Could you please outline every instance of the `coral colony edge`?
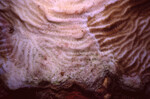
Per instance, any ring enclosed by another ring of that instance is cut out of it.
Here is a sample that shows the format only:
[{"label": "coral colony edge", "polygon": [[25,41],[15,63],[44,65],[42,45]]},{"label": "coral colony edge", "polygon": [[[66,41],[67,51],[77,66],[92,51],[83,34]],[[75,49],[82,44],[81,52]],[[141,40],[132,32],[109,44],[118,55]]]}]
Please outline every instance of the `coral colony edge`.
[{"label": "coral colony edge", "polygon": [[[100,94],[104,92],[100,89],[107,91],[112,83],[117,83],[123,90],[132,91],[142,90],[150,80],[150,0],[0,0],[0,79],[9,90],[14,90],[22,88],[45,88],[49,89],[50,97],[64,98],[66,97],[58,93],[64,89],[62,93],[66,94],[65,90],[69,90],[72,86],[76,85],[82,89],[90,92]],[[103,98],[107,99],[111,97],[111,94],[106,93]]]}]

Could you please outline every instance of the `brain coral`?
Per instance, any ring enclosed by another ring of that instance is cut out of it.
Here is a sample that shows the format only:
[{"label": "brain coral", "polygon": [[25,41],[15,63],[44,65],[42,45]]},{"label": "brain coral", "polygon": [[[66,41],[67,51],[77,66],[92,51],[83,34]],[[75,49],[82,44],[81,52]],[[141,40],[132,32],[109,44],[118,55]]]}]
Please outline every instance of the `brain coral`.
[{"label": "brain coral", "polygon": [[[109,75],[113,75],[119,78],[120,86],[125,86],[130,89],[141,89],[150,79],[150,4],[149,0],[0,0],[0,76],[4,83],[11,89],[16,89],[26,87],[39,87],[43,81],[48,82],[52,89],[54,86],[58,88],[67,88],[75,83],[83,87],[87,90],[95,91],[102,87],[105,77]],[[108,78],[112,79],[114,78],[110,77]]]}]

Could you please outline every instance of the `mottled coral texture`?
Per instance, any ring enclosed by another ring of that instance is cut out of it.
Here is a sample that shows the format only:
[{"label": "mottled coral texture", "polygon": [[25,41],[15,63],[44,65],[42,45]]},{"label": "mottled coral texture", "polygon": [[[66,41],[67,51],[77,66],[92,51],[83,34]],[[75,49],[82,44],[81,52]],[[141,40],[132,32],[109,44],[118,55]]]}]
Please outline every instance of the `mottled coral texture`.
[{"label": "mottled coral texture", "polygon": [[[0,79],[2,80],[5,92],[0,91],[0,93],[4,94],[11,90],[14,90],[22,88],[37,88],[36,90],[39,96],[39,97],[60,98],[68,98],[74,97],[86,99],[92,97],[99,98],[101,97],[107,99],[114,95],[111,90],[115,89],[114,85],[123,90],[131,92],[141,92],[150,80],[150,0],[0,0]],[[149,89],[147,86],[146,93]]]}]

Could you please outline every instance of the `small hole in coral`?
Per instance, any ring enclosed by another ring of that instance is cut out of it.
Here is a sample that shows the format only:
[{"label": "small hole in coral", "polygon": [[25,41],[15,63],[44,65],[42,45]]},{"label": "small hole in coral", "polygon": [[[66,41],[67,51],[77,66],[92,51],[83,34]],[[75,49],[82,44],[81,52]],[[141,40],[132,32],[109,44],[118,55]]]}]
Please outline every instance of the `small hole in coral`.
[{"label": "small hole in coral", "polygon": [[11,26],[9,29],[9,34],[13,34],[14,30],[13,26],[12,28]]},{"label": "small hole in coral", "polygon": [[50,84],[48,81],[41,81],[39,84],[39,86],[46,86]]},{"label": "small hole in coral", "polygon": [[64,76],[64,72],[59,73],[62,75],[60,76]]}]

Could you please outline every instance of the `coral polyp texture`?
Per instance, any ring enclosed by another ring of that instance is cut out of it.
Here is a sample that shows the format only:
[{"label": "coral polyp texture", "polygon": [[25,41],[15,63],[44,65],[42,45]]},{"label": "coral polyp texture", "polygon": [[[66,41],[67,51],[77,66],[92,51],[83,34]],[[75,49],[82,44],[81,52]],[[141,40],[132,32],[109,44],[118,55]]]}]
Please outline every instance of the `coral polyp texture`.
[{"label": "coral polyp texture", "polygon": [[[105,79],[108,75],[112,75],[118,78],[120,86],[126,86],[128,90],[144,88],[145,83],[150,82],[150,4],[149,0],[0,0],[0,76],[2,80],[8,88],[13,89],[28,87],[41,87],[41,82],[48,82],[51,88],[56,87],[61,89],[66,88],[66,89],[74,83],[81,86],[87,90],[96,91],[104,85]],[[108,79],[113,79],[112,76]]]}]

